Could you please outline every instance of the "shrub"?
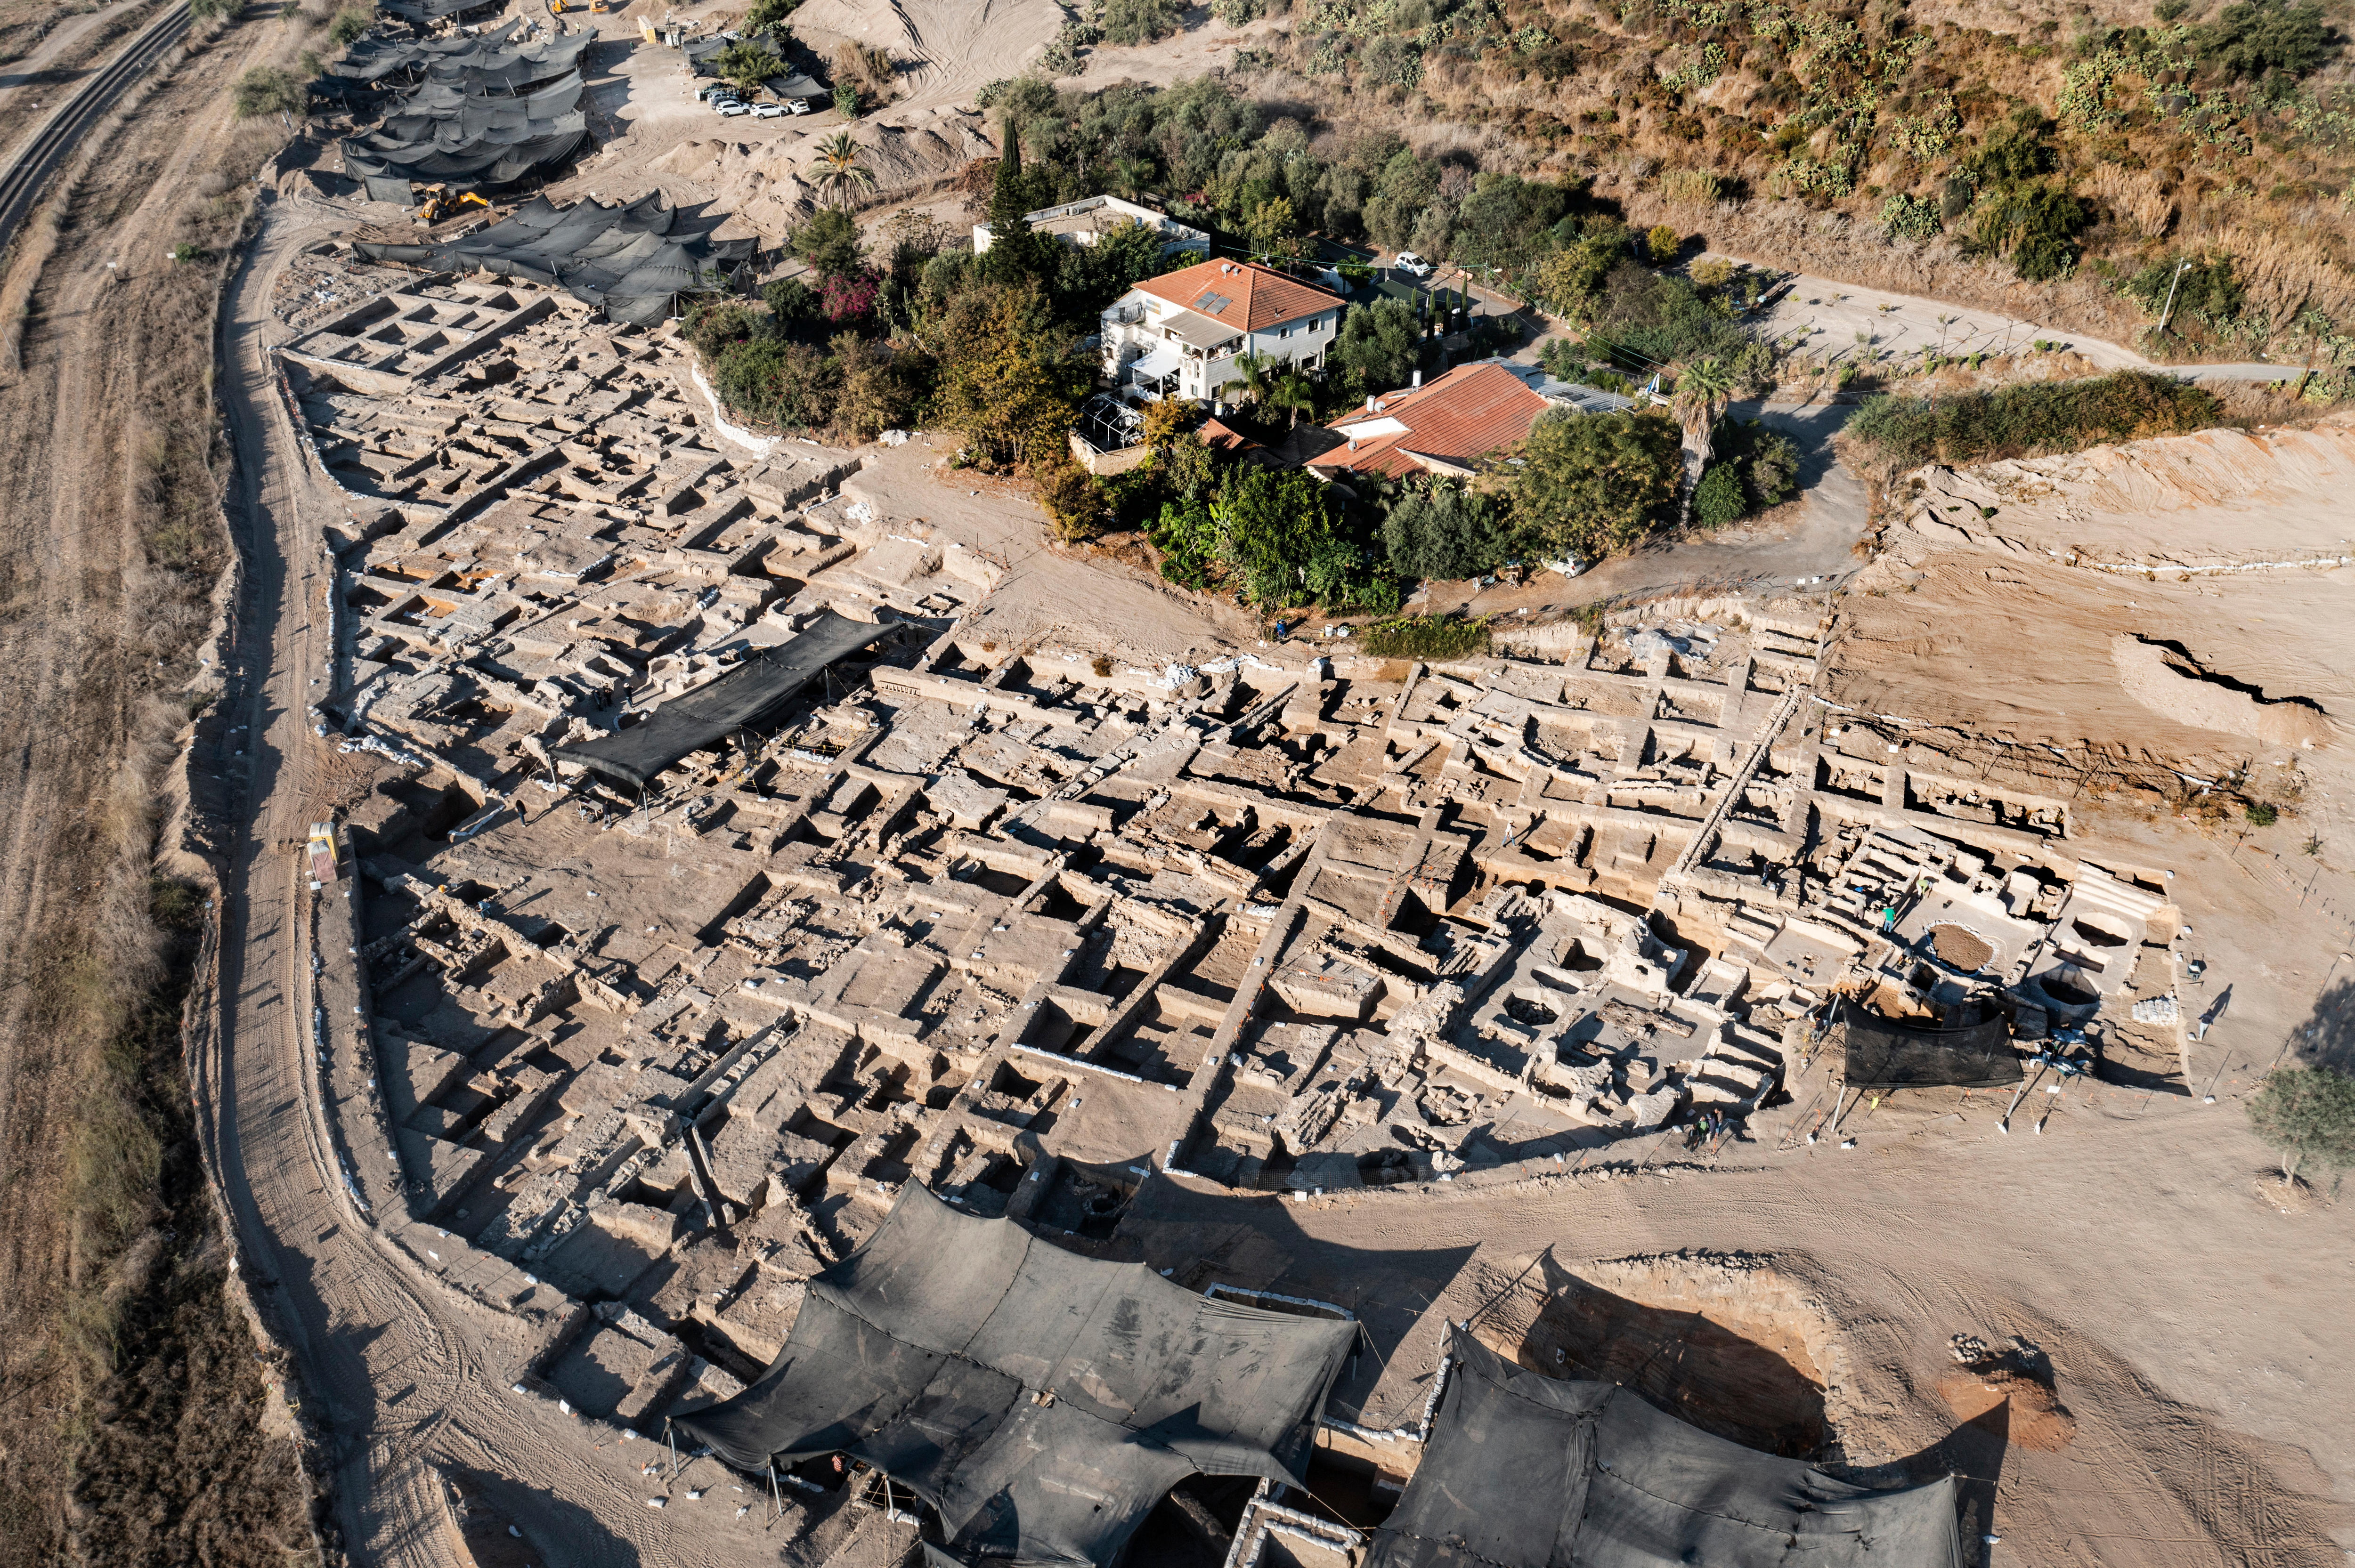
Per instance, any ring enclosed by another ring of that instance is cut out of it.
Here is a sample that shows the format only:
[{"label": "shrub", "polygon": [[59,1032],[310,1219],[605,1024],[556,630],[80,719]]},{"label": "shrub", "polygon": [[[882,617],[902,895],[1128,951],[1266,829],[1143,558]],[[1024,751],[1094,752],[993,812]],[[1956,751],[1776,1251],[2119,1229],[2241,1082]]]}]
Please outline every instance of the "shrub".
[{"label": "shrub", "polygon": [[1979,248],[2009,260],[2018,277],[2031,282],[2048,281],[2070,274],[2080,254],[2075,237],[2091,223],[2092,214],[2084,202],[2048,181],[2036,181],[2005,187],[1990,195],[1983,204],[1975,237]]},{"label": "shrub", "polygon": [[330,25],[328,34],[330,42],[339,48],[346,48],[365,34],[375,21],[372,11],[347,7],[338,11]]},{"label": "shrub", "polygon": [[1216,18],[1228,26],[1239,27],[1257,19],[1264,13],[1263,0],[1212,0],[1211,10]]},{"label": "shrub", "polygon": [[1389,560],[1394,571],[1406,577],[1452,579],[1479,576],[1513,555],[1513,534],[1488,497],[1456,483],[1436,480],[1408,487],[1393,501],[1382,523],[1382,538]]},{"label": "shrub", "polygon": [[1681,206],[1705,207],[1713,205],[1721,196],[1722,185],[1719,175],[1707,170],[1678,169],[1662,172],[1658,179],[1659,193],[1664,200]]},{"label": "shrub", "polygon": [[1030,465],[1040,504],[1048,514],[1056,536],[1066,541],[1077,541],[1092,536],[1099,529],[1106,510],[1104,498],[1096,479],[1066,455],[1060,460]]},{"label": "shrub", "polygon": [[2169,257],[2151,262],[2123,283],[2120,291],[2137,302],[2154,321],[2167,312],[2169,297],[2172,292],[2174,318],[2199,317],[2211,323],[2225,323],[2238,315],[2243,303],[2231,255]]},{"label": "shrub", "polygon": [[1939,204],[1927,197],[1900,193],[1891,196],[1883,207],[1880,218],[1883,230],[1893,237],[1926,241],[1942,232]]},{"label": "shrub", "polygon": [[1106,40],[1116,45],[1142,45],[1178,32],[1182,25],[1184,7],[1180,0],[1106,0],[1102,18]]},{"label": "shrub", "polygon": [[1486,618],[1468,620],[1452,614],[1444,617],[1408,616],[1379,622],[1367,628],[1361,643],[1366,652],[1375,657],[1440,661],[1459,660],[1486,650],[1491,641],[1490,627]]},{"label": "shrub", "polygon": [[1926,397],[1884,394],[1867,400],[1847,429],[1898,469],[1934,461],[1954,463],[2071,451],[2103,443],[2181,433],[2212,425],[2222,410],[2215,396],[2200,387],[2151,372],[2129,370],[2105,376],[2071,381],[2019,384],[1984,392]]},{"label": "shrub", "polygon": [[1732,524],[1744,515],[1748,508],[1743,484],[1735,465],[1721,462],[1710,466],[1694,490],[1692,508],[1693,520],[1703,529],[1714,529]]},{"label": "shrub", "polygon": [[2321,8],[2316,5],[2291,5],[2285,0],[2251,0],[2225,6],[2202,40],[2203,53],[2224,74],[2238,79],[2303,75],[2319,67],[2337,48],[2337,39],[2324,21]]},{"label": "shrub", "polygon": [[847,119],[856,119],[860,113],[860,99],[858,85],[847,79],[841,79],[835,84],[832,96],[834,109]]},{"label": "shrub", "polygon": [[2261,828],[2273,826],[2278,821],[2278,809],[2270,803],[2255,802],[2246,806],[2244,813],[2246,821],[2254,827]]},{"label": "shrub", "polygon": [[240,120],[271,114],[301,114],[304,108],[304,91],[292,73],[276,67],[258,66],[250,69],[239,79],[233,90],[233,113]]},{"label": "shrub", "polygon": [[1682,238],[1672,227],[1659,224],[1648,230],[1645,237],[1645,247],[1654,265],[1664,266],[1673,264],[1682,246]]}]

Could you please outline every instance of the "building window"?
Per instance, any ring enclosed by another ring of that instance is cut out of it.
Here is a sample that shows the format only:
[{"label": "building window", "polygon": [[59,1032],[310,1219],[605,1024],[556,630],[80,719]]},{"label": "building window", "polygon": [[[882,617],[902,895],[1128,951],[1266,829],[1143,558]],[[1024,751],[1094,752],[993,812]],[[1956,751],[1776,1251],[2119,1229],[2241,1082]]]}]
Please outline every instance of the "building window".
[{"label": "building window", "polygon": [[1279,339],[1287,339],[1293,334],[1293,329],[1289,325],[1279,328],[1277,334]]}]

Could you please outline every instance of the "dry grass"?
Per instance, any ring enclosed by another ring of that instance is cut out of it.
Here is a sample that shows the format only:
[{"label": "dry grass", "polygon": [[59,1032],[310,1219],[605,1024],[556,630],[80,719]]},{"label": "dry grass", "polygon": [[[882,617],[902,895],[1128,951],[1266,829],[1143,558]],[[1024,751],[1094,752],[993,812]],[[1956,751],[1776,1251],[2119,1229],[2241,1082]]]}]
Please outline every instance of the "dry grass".
[{"label": "dry grass", "polygon": [[2086,186],[2087,192],[2143,240],[2157,240],[2164,238],[2176,221],[2176,203],[2157,176],[2147,171],[2129,171],[2105,163],[2094,171]]},{"label": "dry grass", "polygon": [[[277,141],[265,127],[225,139],[207,185],[173,219],[176,234],[208,255],[112,294],[103,318],[45,317],[46,291],[92,267],[153,183],[118,171],[145,169],[174,120],[218,97],[206,69],[231,50],[199,39],[187,67],[151,79],[149,114],[118,118],[90,143],[86,174],[60,190],[37,261],[56,274],[5,302],[13,332],[68,337],[26,357],[53,367],[60,347],[136,376],[136,396],[99,402],[90,441],[120,461],[101,465],[81,558],[93,619],[60,706],[87,746],[75,763],[83,806],[48,828],[50,875],[70,878],[42,899],[9,967],[25,1006],[11,1132],[9,1283],[18,1293],[0,1379],[13,1429],[0,1440],[0,1565],[131,1562],[275,1564],[315,1558],[296,1451],[261,1433],[257,1348],[234,1301],[220,1224],[199,1165],[181,1057],[181,1005],[197,959],[204,890],[154,877],[162,789],[187,710],[143,674],[161,659],[186,668],[212,620],[210,595],[229,556],[210,376],[215,304],[248,213],[252,177]],[[40,613],[37,529],[26,528],[0,554],[0,577],[28,586],[7,604],[22,623]],[[278,27],[288,53],[308,42],[301,26],[260,17],[237,28]]]}]

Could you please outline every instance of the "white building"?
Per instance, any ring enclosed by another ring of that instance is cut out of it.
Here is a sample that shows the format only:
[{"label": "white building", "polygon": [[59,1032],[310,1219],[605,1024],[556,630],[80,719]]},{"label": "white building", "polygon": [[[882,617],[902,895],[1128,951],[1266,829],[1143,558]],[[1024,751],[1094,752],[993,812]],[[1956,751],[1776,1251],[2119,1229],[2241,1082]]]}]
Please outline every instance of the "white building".
[{"label": "white building", "polygon": [[[1211,242],[1209,232],[1182,223],[1158,211],[1113,196],[1101,195],[1080,201],[1026,214],[1025,221],[1033,231],[1050,235],[1064,243],[1092,247],[1102,235],[1135,222],[1158,231],[1163,237],[1162,255],[1166,258],[1188,250],[1207,256]],[[995,238],[991,226],[984,222],[974,227],[975,254],[987,253]]]},{"label": "white building", "polygon": [[1337,295],[1250,262],[1208,261],[1140,282],[1102,315],[1103,371],[1116,390],[1154,397],[1215,398],[1223,384],[1240,378],[1235,358],[1247,352],[1269,366],[1287,362],[1305,370],[1318,368],[1338,331],[1344,302]]}]

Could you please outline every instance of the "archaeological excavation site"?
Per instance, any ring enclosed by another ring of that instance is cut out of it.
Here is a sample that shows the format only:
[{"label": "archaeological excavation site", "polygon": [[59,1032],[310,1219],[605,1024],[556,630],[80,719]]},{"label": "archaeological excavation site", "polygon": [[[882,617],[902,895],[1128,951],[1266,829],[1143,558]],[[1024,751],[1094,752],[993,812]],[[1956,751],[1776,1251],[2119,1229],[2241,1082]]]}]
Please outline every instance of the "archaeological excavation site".
[{"label": "archaeological excavation site", "polygon": [[[369,9],[181,17],[217,88],[226,151],[198,170],[195,84],[104,124],[146,152],[135,246],[93,200],[25,227],[27,265],[119,275],[12,304],[0,433],[126,387],[146,400],[82,442],[148,521],[122,550],[80,543],[95,490],[12,491],[49,554],[0,562],[0,681],[98,696],[26,711],[16,841],[65,845],[0,876],[24,951],[0,968],[0,1154],[66,1194],[66,1230],[0,1234],[1,1275],[69,1351],[0,1355],[0,1398],[80,1378],[43,1413],[65,1447],[0,1446],[0,1561],[737,1568],[2330,1568],[2355,1550],[2347,1166],[2355,1163],[2355,783],[2344,732],[2355,705],[2355,357],[2318,283],[2268,336],[2222,310],[2281,277],[2123,240],[2117,181],[2065,269],[2030,280],[1996,240],[2089,132],[1946,90],[1913,62],[2010,36],[1906,9],[1407,4],[766,0],[746,6],[387,0]],[[2079,95],[2224,91],[2137,27],[2034,43]],[[1882,93],[1902,124],[1881,228],[1834,211],[1825,139]],[[166,331],[206,335],[185,382],[79,364],[65,332]],[[1773,146],[1739,181],[1633,153],[1637,111],[1663,93],[1691,110],[1672,156]],[[1782,103],[1838,66],[1865,105],[1742,128],[1729,83]],[[1659,58],[1542,113],[1518,98],[1638,35]],[[80,1121],[30,1118],[18,1044],[111,1029],[47,1060]],[[2249,115],[2346,119],[2292,70]],[[1487,59],[1496,112],[1416,94]],[[2158,265],[2188,292],[2130,321],[2126,281]],[[1976,151],[1924,184],[1941,101]],[[26,45],[48,62],[98,48],[73,20]],[[1420,50],[1351,97],[1338,60]]]}]

